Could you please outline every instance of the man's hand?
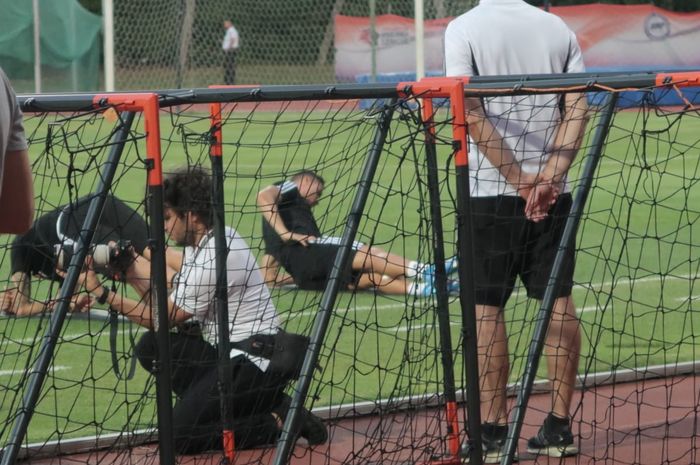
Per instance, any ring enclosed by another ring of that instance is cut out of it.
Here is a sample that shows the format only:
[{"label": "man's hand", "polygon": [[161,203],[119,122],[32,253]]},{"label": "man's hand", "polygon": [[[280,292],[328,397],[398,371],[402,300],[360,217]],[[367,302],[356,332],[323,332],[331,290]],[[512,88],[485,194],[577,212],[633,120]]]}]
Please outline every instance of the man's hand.
[{"label": "man's hand", "polygon": [[536,175],[527,173],[521,171],[518,177],[517,182],[513,182],[513,186],[520,197],[527,201],[532,191],[535,186],[537,179]]},{"label": "man's hand", "polygon": [[[94,270],[94,266],[92,257],[88,256],[85,261],[85,265],[78,277],[75,290],[76,292],[81,289],[83,289],[89,293],[91,293],[101,288],[102,284]],[[56,269],[56,273],[65,280],[68,272]]]},{"label": "man's hand", "polygon": [[526,200],[525,215],[528,220],[535,222],[541,221],[547,217],[550,208],[555,202],[561,192],[562,188],[561,184],[553,181],[545,177],[539,176],[531,189]]},{"label": "man's hand", "polygon": [[70,304],[69,311],[75,313],[80,313],[89,311],[91,308],[94,300],[89,294],[85,293],[78,293],[71,298]]},{"label": "man's hand", "polygon": [[[84,292],[80,292],[73,295],[70,300],[69,305],[68,311],[72,313],[81,313],[90,311],[94,300],[90,295]],[[49,311],[53,311],[56,305],[57,300],[51,300],[47,302],[46,307]]]},{"label": "man's hand", "polygon": [[9,288],[1,292],[0,293],[0,312],[12,314],[16,312],[14,307],[16,307],[16,299],[18,299],[18,290],[15,286],[14,288]]}]

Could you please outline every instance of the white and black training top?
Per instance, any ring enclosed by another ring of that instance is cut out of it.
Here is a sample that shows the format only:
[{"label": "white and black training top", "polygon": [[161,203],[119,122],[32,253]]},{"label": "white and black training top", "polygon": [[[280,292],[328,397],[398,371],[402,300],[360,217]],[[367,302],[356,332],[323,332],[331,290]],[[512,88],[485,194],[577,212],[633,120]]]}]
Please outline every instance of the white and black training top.
[{"label": "white and black training top", "polygon": [[[240,341],[256,334],[275,334],[280,324],[275,308],[256,261],[246,242],[231,228],[225,228],[229,249],[227,260],[228,308],[229,318],[229,337],[232,342]],[[211,233],[201,239],[197,247],[185,247],[183,265],[179,274],[175,277],[174,290],[170,298],[178,308],[193,315],[192,320],[199,322],[205,339],[214,346],[218,343],[217,319],[215,311],[216,267],[216,252],[214,235]],[[268,360],[244,354],[264,371],[267,367]],[[244,353],[233,348],[231,358]]]},{"label": "white and black training top", "polygon": [[[460,76],[574,73],[585,71],[581,51],[575,35],[560,18],[530,5],[521,0],[481,0],[478,6],[450,22],[445,33],[445,76]],[[526,173],[537,173],[547,159],[560,118],[559,96],[550,94],[542,95],[510,96],[484,99],[486,113],[514,153]],[[472,141],[469,148],[471,196],[517,195],[514,189],[480,153]]]}]

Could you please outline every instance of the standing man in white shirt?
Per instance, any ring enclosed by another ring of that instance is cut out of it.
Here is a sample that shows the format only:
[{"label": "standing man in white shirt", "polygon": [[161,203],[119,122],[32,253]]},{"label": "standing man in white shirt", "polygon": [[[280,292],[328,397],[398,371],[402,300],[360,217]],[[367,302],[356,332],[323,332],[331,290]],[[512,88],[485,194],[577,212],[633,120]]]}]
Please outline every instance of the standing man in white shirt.
[{"label": "standing man in white shirt", "polygon": [[231,21],[227,19],[223,23],[225,34],[222,44],[222,48],[224,53],[224,84],[229,85],[233,85],[235,82],[236,66],[236,56],[240,43],[240,39],[238,31],[233,25]]},{"label": "standing man in white shirt", "polygon": [[[541,95],[465,99],[470,143],[469,151],[470,199],[473,218],[475,296],[479,350],[482,432],[485,463],[500,462],[507,435],[506,385],[510,374],[504,309],[519,276],[530,298],[542,300],[572,200],[566,181],[566,175],[579,148],[586,124],[586,100],[581,94]],[[510,75],[584,72],[582,54],[574,34],[560,18],[529,5],[522,0],[481,0],[479,5],[451,22],[445,32],[446,76]],[[529,452],[557,457],[578,454],[570,424],[570,406],[576,380],[580,350],[580,331],[571,292],[573,286],[574,254],[571,250],[566,256],[564,270],[548,330],[545,351],[549,376],[552,381],[552,408],[537,435],[528,441]]]},{"label": "standing man in white shirt", "polygon": [[[170,241],[184,248],[184,254],[169,248],[166,252],[168,281],[173,286],[167,304],[174,332],[170,333],[173,390],[178,399],[173,409],[173,427],[177,452],[187,454],[222,448],[222,424],[217,363],[216,262],[210,175],[201,168],[190,167],[175,172],[165,178],[163,185],[165,230]],[[231,374],[231,418],[237,449],[270,444],[278,437],[291,400],[284,392],[289,379],[270,368],[270,360],[236,348],[230,351]],[[280,321],[254,256],[246,243],[233,228],[225,228],[225,235],[229,251],[226,262],[227,266],[229,338],[233,347],[246,347],[246,342],[271,339],[279,331]],[[135,260],[126,273],[127,282],[143,297],[139,302],[117,294],[101,284],[93,271],[85,273],[85,286],[98,300],[137,323],[153,329],[156,316],[148,304],[150,292],[150,263],[147,257],[135,254]],[[325,425],[306,409],[302,409],[299,433],[311,445],[325,443],[328,437]],[[151,373],[156,369],[157,340],[155,332],[149,330],[136,345],[135,352],[142,366]]]}]

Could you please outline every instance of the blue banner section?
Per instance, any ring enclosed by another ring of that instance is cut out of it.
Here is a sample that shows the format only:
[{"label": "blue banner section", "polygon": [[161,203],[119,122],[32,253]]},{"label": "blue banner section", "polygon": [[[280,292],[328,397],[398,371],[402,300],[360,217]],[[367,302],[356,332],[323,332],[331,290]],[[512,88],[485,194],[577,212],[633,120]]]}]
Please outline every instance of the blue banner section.
[{"label": "blue banner section", "polygon": [[[617,103],[617,108],[633,108],[645,105],[660,106],[685,106],[689,104],[700,105],[700,87],[686,87],[681,89],[667,88],[659,88],[644,90],[622,91]],[[399,72],[395,73],[378,73],[373,81],[370,74],[361,74],[356,76],[356,82],[361,83],[377,82],[382,83],[394,83],[415,81],[416,75],[412,72]],[[685,71],[692,69],[664,69],[640,68],[595,68],[587,69],[588,72],[629,72],[652,71],[662,72]],[[605,92],[592,92],[588,94],[589,105],[601,105],[604,99]],[[382,103],[372,99],[363,99],[360,103],[360,108],[367,109]],[[427,71],[426,77],[438,77],[444,74],[440,71]],[[436,99],[435,105],[440,106],[444,104],[444,99]]]}]

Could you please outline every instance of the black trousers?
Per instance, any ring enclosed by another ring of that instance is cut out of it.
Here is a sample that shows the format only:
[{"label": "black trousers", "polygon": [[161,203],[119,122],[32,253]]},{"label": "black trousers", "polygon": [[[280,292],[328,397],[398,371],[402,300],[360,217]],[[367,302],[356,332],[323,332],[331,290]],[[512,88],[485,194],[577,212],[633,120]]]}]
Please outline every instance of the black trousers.
[{"label": "black trousers", "polygon": [[232,85],[235,83],[236,69],[236,52],[232,50],[228,51],[224,51],[224,84],[228,85]]},{"label": "black trousers", "polygon": [[[218,385],[217,352],[215,348],[199,336],[171,333],[172,385],[177,400],[173,410],[173,422],[176,452],[180,454],[192,454],[222,448],[222,432],[221,403]],[[244,356],[238,356],[231,360],[232,366],[231,406],[230,419],[233,427],[235,447],[241,449],[273,443],[277,438],[279,430],[276,420],[271,414],[272,410],[281,403],[285,396],[286,380],[262,371]],[[139,361],[146,370],[152,373],[157,351],[156,334],[151,331],[143,335],[135,349]]]}]

